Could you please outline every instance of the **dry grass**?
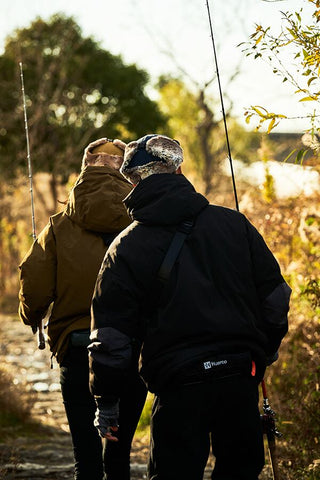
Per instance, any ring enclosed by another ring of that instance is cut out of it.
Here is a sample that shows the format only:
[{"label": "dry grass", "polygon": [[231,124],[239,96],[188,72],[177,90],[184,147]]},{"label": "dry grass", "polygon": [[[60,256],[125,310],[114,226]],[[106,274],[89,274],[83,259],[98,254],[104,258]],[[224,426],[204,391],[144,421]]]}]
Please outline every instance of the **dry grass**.
[{"label": "dry grass", "polygon": [[23,385],[16,385],[12,377],[6,370],[4,366],[0,366],[0,432],[1,436],[4,435],[14,428],[31,422],[31,413],[32,396],[29,392],[27,394]]}]

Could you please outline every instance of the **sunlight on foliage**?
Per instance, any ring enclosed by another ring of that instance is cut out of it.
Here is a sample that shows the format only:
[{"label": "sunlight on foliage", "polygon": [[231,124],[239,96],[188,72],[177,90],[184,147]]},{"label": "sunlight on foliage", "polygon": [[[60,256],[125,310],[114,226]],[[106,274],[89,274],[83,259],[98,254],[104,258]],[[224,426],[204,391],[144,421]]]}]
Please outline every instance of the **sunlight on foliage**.
[{"label": "sunlight on foliage", "polygon": [[[315,137],[320,133],[319,115],[317,111],[320,101],[320,49],[319,0],[303,0],[299,11],[291,11],[281,12],[282,20],[280,31],[274,32],[271,26],[264,26],[257,24],[255,30],[251,35],[249,41],[240,44],[247,56],[251,56],[255,59],[261,59],[267,62],[275,75],[283,82],[288,82],[292,87],[298,102],[310,104],[313,109],[302,118],[309,118],[310,124],[308,131]],[[268,108],[260,106],[252,106],[245,111],[246,123],[258,118],[256,129],[266,126],[267,133],[271,132],[281,121],[299,117],[289,117],[283,112],[276,113],[268,111]],[[315,154],[319,154],[319,149],[314,149]],[[308,147],[313,149],[312,144]]]},{"label": "sunlight on foliage", "polygon": [[318,453],[320,440],[319,406],[320,398],[320,266],[320,201],[319,194],[309,200],[305,198],[287,200],[282,202],[275,200],[268,204],[267,213],[262,214],[266,209],[257,196],[252,199],[253,205],[249,217],[264,237],[280,263],[282,271],[292,290],[291,305],[289,315],[289,332],[281,345],[279,361],[267,369],[265,378],[273,407],[278,415],[278,428],[284,435],[278,442],[278,451],[281,477],[291,480],[318,479],[320,474]]},{"label": "sunlight on foliage", "polygon": [[[184,150],[184,158],[183,171],[200,184],[203,192],[207,195],[216,188],[222,177],[221,165],[227,157],[226,139],[223,121],[220,114],[220,108],[215,98],[211,97],[207,91],[205,86],[192,89],[179,78],[161,78],[159,84],[159,91],[160,95],[159,104],[162,112],[168,116],[168,134],[179,140]],[[257,134],[245,130],[237,121],[227,114],[230,140],[233,156],[247,163],[255,157],[259,141]]]}]

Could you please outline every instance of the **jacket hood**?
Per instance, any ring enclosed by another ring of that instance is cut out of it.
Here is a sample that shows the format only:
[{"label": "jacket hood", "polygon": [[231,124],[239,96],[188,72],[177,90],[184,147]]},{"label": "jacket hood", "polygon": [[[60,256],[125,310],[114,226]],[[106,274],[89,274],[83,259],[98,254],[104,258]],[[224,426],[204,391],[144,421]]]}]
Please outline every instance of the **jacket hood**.
[{"label": "jacket hood", "polygon": [[124,200],[125,205],[131,218],[141,223],[147,224],[174,225],[194,216],[198,214],[209,202],[205,197],[196,191],[191,183],[182,175],[164,173],[166,174],[155,174],[148,177],[141,181]]},{"label": "jacket hood", "polygon": [[86,166],[81,172],[69,196],[68,202],[64,213],[74,222],[82,228],[92,231],[102,233],[117,233],[127,227],[131,222],[123,203],[123,200],[132,189],[132,185],[116,170],[108,166]]}]

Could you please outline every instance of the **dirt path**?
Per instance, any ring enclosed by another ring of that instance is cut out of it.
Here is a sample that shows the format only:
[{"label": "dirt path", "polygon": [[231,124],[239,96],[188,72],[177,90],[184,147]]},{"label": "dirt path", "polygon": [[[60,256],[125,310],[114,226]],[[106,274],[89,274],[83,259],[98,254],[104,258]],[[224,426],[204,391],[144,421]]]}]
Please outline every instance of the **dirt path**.
[{"label": "dirt path", "polygon": [[[0,438],[0,480],[10,480],[21,479],[38,480],[42,479],[53,480],[73,480],[73,459],[71,441],[67,422],[61,398],[59,379],[59,369],[54,360],[52,370],[50,366],[50,353],[47,349],[38,351],[35,337],[31,334],[31,330],[20,323],[16,317],[5,316],[0,314],[0,332],[1,336],[0,353],[0,363],[6,365],[16,384],[23,384],[34,395],[34,400],[31,413],[34,420],[42,426],[32,433],[24,434],[20,428],[18,437],[5,443]],[[134,437],[131,459],[132,480],[141,480],[146,479],[146,465],[148,453],[148,438]],[[259,479],[269,480],[271,475],[267,466]],[[205,474],[204,479],[210,479],[209,470]]]},{"label": "dirt path", "polygon": [[[57,480],[72,479],[73,463],[72,446],[67,422],[61,398],[59,379],[59,369],[54,359],[52,370],[50,366],[50,353],[48,349],[42,350],[37,349],[36,339],[32,334],[30,329],[26,327],[15,317],[0,315],[0,332],[1,336],[0,353],[1,364],[5,365],[14,379],[15,384],[23,384],[30,392],[34,399],[31,412],[32,418],[43,427],[25,435],[19,433],[19,437],[4,444],[0,438],[0,479],[29,479],[36,480],[40,479]],[[132,453],[132,479],[145,479],[148,445],[148,438],[137,438],[134,442]]]}]

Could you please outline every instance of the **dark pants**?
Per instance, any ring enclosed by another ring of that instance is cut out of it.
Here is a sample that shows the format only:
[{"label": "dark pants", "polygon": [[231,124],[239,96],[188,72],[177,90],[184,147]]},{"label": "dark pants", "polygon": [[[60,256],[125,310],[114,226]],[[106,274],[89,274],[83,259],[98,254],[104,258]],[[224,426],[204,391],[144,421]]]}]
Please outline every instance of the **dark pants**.
[{"label": "dark pants", "polygon": [[146,388],[137,373],[128,383],[127,387],[128,395],[124,394],[120,400],[119,435],[119,442],[115,443],[102,441],[93,423],[96,408],[94,400],[89,391],[88,352],[86,347],[76,347],[70,346],[60,368],[60,378],[63,400],[72,438],[75,463],[74,480],[103,480],[105,471],[108,480],[130,480],[130,452],[132,439],[143,408],[146,396]]},{"label": "dark pants", "polygon": [[215,480],[256,480],[264,465],[264,454],[262,430],[258,405],[258,390],[256,380],[247,375],[238,374],[227,377],[211,379],[203,383],[184,385],[162,393],[156,396],[153,407],[151,427],[151,454],[149,466],[149,480],[202,480],[210,449],[210,440],[212,445],[212,452],[216,459],[215,467],[211,477]]}]

